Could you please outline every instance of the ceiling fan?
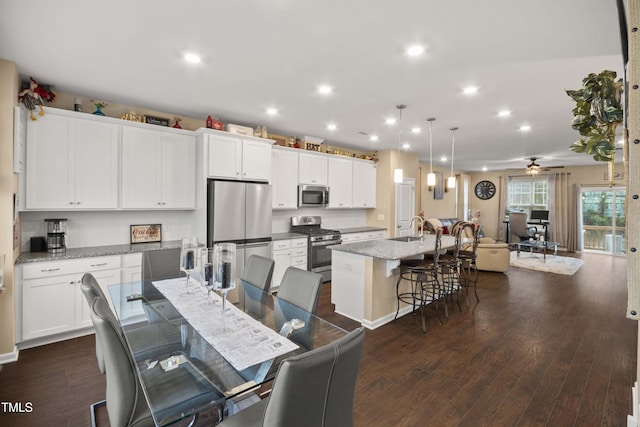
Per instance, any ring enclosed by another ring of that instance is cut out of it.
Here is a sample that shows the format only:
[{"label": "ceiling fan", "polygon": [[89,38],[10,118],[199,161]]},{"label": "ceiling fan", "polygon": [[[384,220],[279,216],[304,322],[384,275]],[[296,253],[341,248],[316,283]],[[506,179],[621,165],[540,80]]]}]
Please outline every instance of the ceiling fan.
[{"label": "ceiling fan", "polygon": [[541,172],[546,172],[556,168],[564,168],[564,166],[554,166],[542,167],[534,161],[540,159],[536,157],[530,157],[531,163],[526,166],[525,170],[525,174],[534,176],[540,173]]}]

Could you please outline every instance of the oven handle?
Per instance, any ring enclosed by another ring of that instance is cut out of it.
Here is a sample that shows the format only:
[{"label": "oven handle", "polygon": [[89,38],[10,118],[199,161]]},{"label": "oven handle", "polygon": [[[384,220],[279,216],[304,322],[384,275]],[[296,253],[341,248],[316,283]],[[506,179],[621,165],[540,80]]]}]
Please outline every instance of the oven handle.
[{"label": "oven handle", "polygon": [[336,245],[342,244],[342,240],[341,239],[339,240],[323,241],[317,242],[313,242],[312,241],[311,246],[315,247],[319,246],[323,246]]}]

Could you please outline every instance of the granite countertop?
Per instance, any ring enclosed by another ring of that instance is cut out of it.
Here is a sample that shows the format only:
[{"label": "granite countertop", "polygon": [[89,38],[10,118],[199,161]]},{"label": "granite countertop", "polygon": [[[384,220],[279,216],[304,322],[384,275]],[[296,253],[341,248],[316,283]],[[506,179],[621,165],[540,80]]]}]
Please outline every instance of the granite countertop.
[{"label": "granite countertop", "polygon": [[[435,235],[425,235],[422,240],[418,240],[409,242],[401,242],[388,239],[382,239],[329,246],[330,249],[338,251],[376,258],[391,260],[398,260],[426,253],[433,252],[435,244]],[[451,236],[442,236],[441,244],[443,249],[450,248],[455,246],[455,238]]]},{"label": "granite countertop", "polygon": [[67,248],[65,253],[57,254],[50,254],[46,252],[40,252],[34,253],[28,252],[24,252],[16,259],[16,264],[64,260],[80,258],[116,255],[124,255],[132,253],[179,248],[181,247],[181,240],[176,240],[172,241],[165,241],[154,243],[124,244],[77,248]]},{"label": "granite countertop", "polygon": [[344,234],[357,233],[375,231],[386,231],[387,229],[383,227],[362,226],[360,227],[338,228],[337,230]]},{"label": "granite countertop", "polygon": [[272,240],[275,241],[280,240],[284,240],[298,238],[304,238],[308,237],[304,234],[300,233],[282,232],[284,233],[273,233],[272,236]]}]

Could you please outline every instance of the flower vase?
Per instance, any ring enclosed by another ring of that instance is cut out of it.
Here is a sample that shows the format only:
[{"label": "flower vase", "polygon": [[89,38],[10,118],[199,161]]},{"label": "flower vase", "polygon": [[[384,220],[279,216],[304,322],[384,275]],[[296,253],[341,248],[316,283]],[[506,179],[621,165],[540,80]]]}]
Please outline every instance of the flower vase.
[{"label": "flower vase", "polygon": [[96,111],[93,112],[94,115],[105,116],[105,115],[102,111],[102,106],[100,105],[96,105]]}]

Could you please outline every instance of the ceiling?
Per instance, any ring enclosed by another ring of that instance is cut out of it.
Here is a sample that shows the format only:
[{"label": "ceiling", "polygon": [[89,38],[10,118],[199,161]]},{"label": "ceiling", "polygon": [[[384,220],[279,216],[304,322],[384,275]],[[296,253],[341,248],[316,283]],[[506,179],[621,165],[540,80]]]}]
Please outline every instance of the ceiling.
[{"label": "ceiling", "polygon": [[[433,164],[451,155],[452,127],[459,127],[455,137],[455,169],[471,171],[526,167],[528,157],[535,156],[542,166],[595,164],[589,155],[571,153],[567,147],[580,136],[570,127],[573,103],[563,90],[579,88],[585,75],[610,68],[622,76],[623,70],[616,1],[590,0],[460,0],[453,2],[430,0],[304,0],[196,0],[184,3],[164,1],[2,0],[0,7],[0,58],[16,62],[20,74],[54,86],[56,91],[142,107],[204,120],[209,113],[227,122],[252,126],[265,125],[272,133],[323,138],[327,144],[369,151],[399,148],[398,126],[384,124],[388,117],[398,117],[397,104],[406,104],[402,122],[402,140],[424,161],[429,162],[428,117],[433,117]],[[409,58],[405,49],[414,44],[425,46],[425,54]],[[195,66],[183,60],[185,51],[200,54],[203,61]],[[319,95],[315,89],[324,83],[334,87],[331,95]],[[470,84],[480,88],[474,96],[462,95],[462,89]],[[511,117],[501,118],[496,113],[504,108],[512,111]],[[265,114],[268,107],[279,109],[275,117]],[[531,126],[529,133],[518,130],[523,123]],[[409,133],[414,126],[423,128],[420,134]],[[379,141],[371,142],[368,135],[379,135]],[[326,130],[329,123],[336,124],[337,130]]]}]

